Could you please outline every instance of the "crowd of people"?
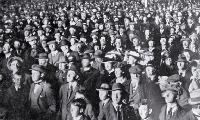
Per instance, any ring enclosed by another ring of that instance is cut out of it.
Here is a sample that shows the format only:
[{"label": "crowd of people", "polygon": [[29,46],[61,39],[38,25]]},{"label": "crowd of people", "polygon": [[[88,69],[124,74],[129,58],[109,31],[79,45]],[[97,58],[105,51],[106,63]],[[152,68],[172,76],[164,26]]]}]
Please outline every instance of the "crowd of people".
[{"label": "crowd of people", "polygon": [[134,0],[97,0],[93,1],[67,0],[13,0],[9,1],[1,1],[0,10],[0,119],[3,120],[200,120],[200,0],[150,0],[146,1]]}]

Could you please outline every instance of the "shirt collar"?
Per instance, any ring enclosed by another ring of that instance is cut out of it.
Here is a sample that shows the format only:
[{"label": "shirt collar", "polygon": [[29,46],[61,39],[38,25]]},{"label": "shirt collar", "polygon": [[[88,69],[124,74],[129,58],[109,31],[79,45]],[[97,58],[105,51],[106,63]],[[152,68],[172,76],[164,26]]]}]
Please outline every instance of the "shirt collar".
[{"label": "shirt collar", "polygon": [[173,103],[171,104],[167,104],[167,114],[171,107],[172,109],[172,115],[176,112],[178,108],[177,103]]}]

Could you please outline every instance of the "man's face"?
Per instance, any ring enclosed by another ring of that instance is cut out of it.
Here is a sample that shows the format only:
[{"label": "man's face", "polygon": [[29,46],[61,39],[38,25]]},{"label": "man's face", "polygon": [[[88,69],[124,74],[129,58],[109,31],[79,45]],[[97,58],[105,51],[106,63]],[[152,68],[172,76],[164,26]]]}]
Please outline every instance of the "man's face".
[{"label": "man's face", "polygon": [[104,100],[108,98],[108,91],[104,90],[99,90],[99,96],[100,100]]},{"label": "man's face", "polygon": [[165,98],[165,102],[168,103],[173,103],[174,102],[175,94],[173,91],[168,90],[163,93],[163,97]]},{"label": "man's face", "polygon": [[112,63],[110,62],[105,62],[104,65],[105,65],[105,69],[108,71],[112,70]]},{"label": "man's face", "polygon": [[32,70],[32,81],[35,82],[39,80],[40,78],[40,72],[35,70]]},{"label": "man's face", "polygon": [[162,46],[163,45],[166,45],[166,38],[161,38],[160,42]]},{"label": "man's face", "polygon": [[70,70],[69,70],[67,74],[67,82],[73,82],[76,75],[76,74],[74,71]]},{"label": "man's face", "polygon": [[136,38],[135,38],[131,41],[133,42],[133,46],[138,46],[139,44],[139,40]]},{"label": "man's face", "polygon": [[148,43],[149,47],[154,47],[154,41],[149,41]]},{"label": "man's face", "polygon": [[186,49],[188,49],[189,45],[189,42],[187,41],[183,41],[182,45],[183,43],[183,48]]},{"label": "man's face", "polygon": [[128,59],[128,64],[132,64],[131,65],[136,63],[137,59],[135,57],[131,56],[129,56]]},{"label": "man's face", "polygon": [[69,48],[66,44],[65,46],[61,46],[61,48],[62,52],[66,52],[66,54],[69,50]]},{"label": "man's face", "polygon": [[51,51],[55,51],[56,49],[56,48],[55,44],[51,44],[50,43],[49,48]]},{"label": "man's face", "polygon": [[116,39],[116,43],[115,41],[116,48],[120,48],[122,44],[121,39]]},{"label": "man's face", "polygon": [[15,41],[14,43],[14,47],[17,49],[21,48],[20,47],[20,42],[19,41]]},{"label": "man's face", "polygon": [[72,117],[76,117],[80,115],[80,111],[79,107],[72,104],[71,103],[71,107],[70,108]]},{"label": "man's face", "polygon": [[149,109],[147,105],[140,105],[139,108],[138,107],[140,117],[143,119],[147,118],[149,115]]},{"label": "man's face", "polygon": [[115,74],[116,78],[123,76],[122,75],[122,70],[119,68],[115,68]]},{"label": "man's face", "polygon": [[13,60],[15,61],[11,62],[10,67],[12,71],[18,71],[19,69],[19,62],[17,60]]},{"label": "man's face", "polygon": [[90,64],[90,60],[88,59],[82,59],[82,67],[88,67]]},{"label": "man's face", "polygon": [[48,59],[38,59],[39,65],[44,66],[46,66],[48,62]]},{"label": "man's face", "polygon": [[154,68],[150,66],[148,66],[147,68],[146,66],[146,71],[147,75],[153,75]]},{"label": "man's face", "polygon": [[122,101],[122,91],[120,90],[115,90],[117,91],[112,91],[112,99],[114,104],[120,104]]},{"label": "man's face", "polygon": [[106,44],[106,40],[105,37],[101,37],[100,41],[101,45],[105,45]]},{"label": "man's face", "polygon": [[37,47],[36,46],[37,41],[35,40],[31,40],[33,41],[29,41],[29,43],[32,47],[33,48]]},{"label": "man's face", "polygon": [[3,50],[3,51],[5,54],[10,52],[10,46],[7,42],[5,45],[4,43]]},{"label": "man's face", "polygon": [[197,71],[197,67],[193,66],[191,68],[192,75],[196,76]]},{"label": "man's face", "polygon": [[13,77],[13,81],[16,86],[20,86],[22,77],[21,75],[14,75]]},{"label": "man's face", "polygon": [[185,65],[185,63],[183,62],[177,62],[177,65],[178,69],[183,69]]}]

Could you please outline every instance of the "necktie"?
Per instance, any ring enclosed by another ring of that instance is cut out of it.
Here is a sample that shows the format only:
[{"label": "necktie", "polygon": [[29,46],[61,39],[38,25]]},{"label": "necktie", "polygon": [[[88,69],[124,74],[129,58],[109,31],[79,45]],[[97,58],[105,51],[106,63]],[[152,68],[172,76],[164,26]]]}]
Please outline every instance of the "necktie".
[{"label": "necktie", "polygon": [[172,108],[170,108],[167,114],[167,120],[170,120],[172,116]]},{"label": "necktie", "polygon": [[115,107],[117,108],[117,120],[121,120],[121,115],[120,106]]}]

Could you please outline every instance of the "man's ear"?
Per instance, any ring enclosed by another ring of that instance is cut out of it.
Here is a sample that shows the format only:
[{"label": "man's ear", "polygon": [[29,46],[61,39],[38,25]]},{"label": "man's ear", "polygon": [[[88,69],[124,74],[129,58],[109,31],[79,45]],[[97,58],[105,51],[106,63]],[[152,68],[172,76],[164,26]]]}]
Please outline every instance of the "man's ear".
[{"label": "man's ear", "polygon": [[80,113],[84,113],[84,112],[83,108],[80,108]]},{"label": "man's ear", "polygon": [[44,73],[41,73],[40,77],[42,78],[46,75]]},{"label": "man's ear", "polygon": [[151,107],[150,109],[149,107],[149,115],[151,115],[152,111]]}]

